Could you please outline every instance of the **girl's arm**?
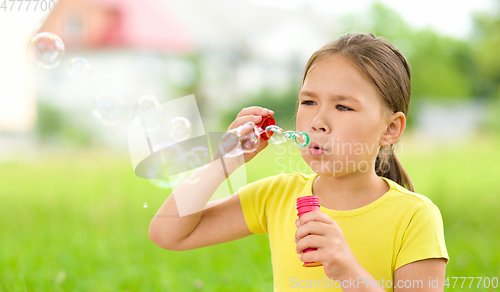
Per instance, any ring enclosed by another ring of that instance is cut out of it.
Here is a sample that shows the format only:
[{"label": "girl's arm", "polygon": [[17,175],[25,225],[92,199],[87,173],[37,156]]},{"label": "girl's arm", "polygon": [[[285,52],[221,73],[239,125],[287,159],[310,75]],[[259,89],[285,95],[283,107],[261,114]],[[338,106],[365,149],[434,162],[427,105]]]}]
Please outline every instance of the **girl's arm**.
[{"label": "girl's arm", "polygon": [[205,206],[217,188],[226,178],[223,171],[212,164],[200,173],[200,180],[195,184],[191,184],[183,183],[169,196],[152,220],[149,231],[149,237],[155,244],[165,249],[174,250],[186,250],[215,244],[233,240],[247,236],[252,234],[248,228],[244,219],[242,210],[240,205],[238,193],[226,198],[213,202],[218,204],[210,208],[185,216],[180,217],[174,193],[177,193],[182,200],[184,196],[191,194],[197,194],[190,197],[197,201],[192,204]]},{"label": "girl's arm", "polygon": [[394,292],[407,291],[444,291],[444,286],[446,267],[446,263],[445,259],[439,258],[432,258],[409,263],[397,269],[394,274]]},{"label": "girl's arm", "polygon": [[[214,161],[198,173],[200,179],[196,184],[190,184],[185,182],[178,186],[166,200],[152,220],[149,231],[149,237],[157,245],[165,249],[174,250],[186,250],[216,244],[241,238],[252,234],[245,222],[239,199],[238,193],[223,199],[208,204],[216,206],[203,210],[203,209],[222,182],[238,168],[242,165],[242,161],[238,157],[234,158],[224,158],[225,170],[219,160]],[[242,110],[230,126],[229,131],[250,121],[259,124],[264,116],[272,116],[275,112],[259,107],[250,107]],[[185,207],[188,201],[195,210],[202,210],[185,216],[179,216],[178,203]],[[267,146],[267,141],[260,141],[256,152],[244,154],[244,161],[248,162]],[[183,202],[176,202],[176,198],[180,198]]]}]

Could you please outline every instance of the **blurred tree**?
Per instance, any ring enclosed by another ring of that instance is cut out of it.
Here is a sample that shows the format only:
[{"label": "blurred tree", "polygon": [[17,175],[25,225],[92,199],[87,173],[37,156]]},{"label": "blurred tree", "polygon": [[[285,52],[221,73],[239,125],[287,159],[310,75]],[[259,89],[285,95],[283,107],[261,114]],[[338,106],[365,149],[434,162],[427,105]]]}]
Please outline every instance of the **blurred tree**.
[{"label": "blurred tree", "polygon": [[374,3],[368,11],[366,16],[350,15],[344,18],[345,32],[352,31],[367,30],[377,36],[383,36],[400,49],[410,63],[412,70],[412,99],[416,100],[425,98],[442,99],[468,99],[480,96],[481,88],[477,75],[478,71],[473,50],[469,42],[439,35],[430,29],[415,30],[408,24],[393,10],[380,3]]},{"label": "blurred tree", "polygon": [[63,127],[63,123],[64,119],[61,111],[47,102],[39,101],[37,107],[37,119],[36,130],[38,137],[41,141],[45,143],[52,140],[56,137]]},{"label": "blurred tree", "polygon": [[75,147],[86,147],[91,146],[94,142],[92,137],[88,130],[72,122],[60,109],[49,103],[41,101],[38,102],[37,109],[37,118],[36,131],[39,141],[44,144],[55,145],[65,145]]},{"label": "blurred tree", "polygon": [[492,131],[495,133],[500,133],[500,55],[499,51],[500,45],[500,1],[495,1],[496,7],[486,12],[479,12],[474,15],[474,32],[472,38],[472,42],[474,49],[474,59],[478,65],[479,71],[478,77],[481,85],[482,93],[485,97],[489,98],[489,101],[484,122],[485,129]]},{"label": "blurred tree", "polygon": [[262,91],[257,94],[244,99],[234,108],[224,112],[221,119],[222,127],[227,129],[234,120],[241,109],[251,106],[261,106],[273,110],[275,113],[274,117],[276,121],[276,124],[285,130],[295,130],[295,125],[296,113],[298,102],[298,86],[295,84],[294,86],[290,86],[287,91],[278,94],[273,90],[267,88],[263,88]]},{"label": "blurred tree", "polygon": [[[491,17],[478,16],[477,25],[478,32],[475,41],[459,39],[441,35],[429,28],[419,29],[412,28],[400,15],[393,10],[380,3],[375,3],[363,14],[349,14],[338,19],[338,26],[342,29],[331,39],[335,39],[341,34],[351,32],[371,32],[375,35],[385,37],[401,51],[409,61],[412,71],[412,104],[409,115],[408,126],[413,127],[412,109],[424,100],[468,100],[488,97],[495,94],[500,98],[500,55],[496,52],[500,45],[500,9]],[[253,105],[259,105],[268,107],[274,110],[281,109],[286,113],[295,112],[295,105],[294,101],[297,97],[297,84],[291,84],[287,93],[280,97],[267,90],[263,89],[259,95],[246,98],[249,102],[241,105],[224,115],[224,123],[228,126],[242,107]],[[293,126],[294,116],[280,122]],[[276,112],[278,120],[280,115]]]},{"label": "blurred tree", "polygon": [[493,97],[500,98],[500,55],[499,51],[500,45],[500,1],[497,1],[497,7],[487,12],[479,12],[474,15],[474,31],[472,39],[474,50],[474,60],[478,63],[480,80],[483,95],[487,97]]}]

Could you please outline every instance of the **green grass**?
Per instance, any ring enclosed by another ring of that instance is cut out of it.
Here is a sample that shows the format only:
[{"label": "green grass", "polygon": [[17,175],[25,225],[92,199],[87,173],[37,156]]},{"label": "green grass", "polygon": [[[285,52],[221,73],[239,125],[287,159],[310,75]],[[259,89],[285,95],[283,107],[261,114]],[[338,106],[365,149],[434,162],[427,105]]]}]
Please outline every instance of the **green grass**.
[{"label": "green grass", "polygon": [[[93,153],[77,153],[72,157],[52,157],[32,161],[0,162],[0,291],[272,291],[272,271],[267,236],[254,235],[235,241],[215,246],[180,252],[162,250],[148,240],[147,231],[152,217],[168,195],[170,191],[157,188],[146,180],[135,177],[129,158]],[[447,277],[494,277],[500,273],[500,211],[500,196],[499,171],[500,165],[500,139],[477,138],[474,143],[442,148],[422,148],[418,142],[403,141],[404,150],[400,157],[419,192],[431,198],[441,210],[445,226],[446,243],[451,260],[447,267]],[[286,172],[306,170],[298,155],[276,156],[282,150],[272,145],[247,165],[249,182],[277,173],[286,166]],[[142,207],[145,201],[149,207]]]}]

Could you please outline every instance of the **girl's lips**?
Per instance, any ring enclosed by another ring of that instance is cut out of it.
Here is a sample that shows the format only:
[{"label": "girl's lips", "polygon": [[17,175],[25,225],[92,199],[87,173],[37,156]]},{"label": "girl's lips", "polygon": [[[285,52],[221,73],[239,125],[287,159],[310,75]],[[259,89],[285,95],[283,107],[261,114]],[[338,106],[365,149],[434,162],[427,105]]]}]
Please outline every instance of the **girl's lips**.
[{"label": "girl's lips", "polygon": [[324,154],[325,152],[325,150],[321,149],[316,149],[318,148],[311,147],[310,149],[309,147],[309,152],[311,156],[320,156]]}]

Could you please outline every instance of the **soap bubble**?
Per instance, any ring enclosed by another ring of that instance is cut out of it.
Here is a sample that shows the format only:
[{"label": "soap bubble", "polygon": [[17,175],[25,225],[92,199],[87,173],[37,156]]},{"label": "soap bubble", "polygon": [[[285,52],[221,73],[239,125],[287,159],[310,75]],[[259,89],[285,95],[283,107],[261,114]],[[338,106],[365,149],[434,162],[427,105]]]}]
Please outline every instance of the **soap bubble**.
[{"label": "soap bubble", "polygon": [[120,123],[125,113],[125,102],[118,93],[114,92],[103,92],[94,98],[92,106],[92,114],[97,121],[102,124],[106,126],[111,126]]},{"label": "soap bubble", "polygon": [[186,180],[188,184],[194,184],[199,181],[201,177],[200,170],[206,169],[208,167],[211,160],[210,153],[208,148],[201,146],[197,146],[190,151],[187,156],[187,160],[188,164],[191,169],[196,169],[196,171]]},{"label": "soap bubble", "polygon": [[148,203],[146,201],[143,205],[144,208],[147,208],[148,207]]},{"label": "soap bubble", "polygon": [[294,132],[292,131],[287,131],[283,133],[284,137],[288,139],[292,139],[294,135]]},{"label": "soap bubble", "polygon": [[259,130],[255,130],[255,132],[252,128],[251,131],[241,136],[240,139],[241,147],[244,153],[249,153],[255,151],[257,148],[260,138],[258,131]]},{"label": "soap bubble", "polygon": [[67,72],[73,79],[83,82],[89,78],[91,71],[91,66],[90,62],[86,59],[82,57],[74,57],[76,58],[72,58],[69,64]]},{"label": "soap bubble", "polygon": [[248,122],[243,125],[237,128],[237,134],[240,139],[240,141],[241,147],[244,153],[248,153],[252,152],[256,150],[259,142],[260,140],[260,134],[257,126],[252,122]]},{"label": "soap bubble", "polygon": [[31,61],[39,67],[47,69],[51,69],[57,67],[61,62],[63,58],[64,54],[65,47],[63,41],[57,35],[47,32],[39,33],[32,38],[28,46],[28,55]]},{"label": "soap bubble", "polygon": [[170,124],[170,133],[172,137],[173,138],[177,141],[182,141],[186,139],[190,136],[192,131],[192,127],[190,121],[187,119],[183,117],[177,117],[173,119],[172,120]]},{"label": "soap bubble", "polygon": [[[219,144],[219,150],[222,155],[227,155],[232,152],[237,150],[235,148],[238,146],[239,142],[239,138],[235,133],[229,132],[225,132],[222,136],[220,141]],[[235,154],[237,153],[232,153],[233,155],[231,156],[237,156],[241,154],[241,153]]]},{"label": "soap bubble", "polygon": [[189,152],[188,157],[188,163],[191,168],[198,168],[203,166],[207,166],[211,159],[209,150],[205,147],[201,146],[196,146],[198,147],[195,147]]},{"label": "soap bubble", "polygon": [[293,138],[295,143],[299,148],[303,148],[307,146],[309,143],[309,137],[307,133],[300,131],[296,131],[294,134]]},{"label": "soap bubble", "polygon": [[280,144],[284,142],[286,142],[287,138],[284,135],[284,131],[279,127],[275,125],[271,125],[266,127],[266,133],[269,138],[270,136],[269,140],[274,144]]},{"label": "soap bubble", "polygon": [[[159,142],[152,147],[158,151],[161,151],[161,160],[162,166],[160,169],[154,165],[148,166],[147,171],[147,178],[157,178],[155,179],[150,179],[151,184],[163,189],[171,189],[179,184],[187,178],[183,171],[186,167],[187,163],[187,155],[183,149],[179,146],[170,144],[163,142]],[[167,173],[172,173],[173,175],[168,176]]]},{"label": "soap bubble", "polygon": [[244,153],[249,153],[253,152],[257,149],[260,139],[260,133],[257,126],[253,122],[249,122],[236,128],[224,133],[219,144],[219,151],[224,155],[228,157],[235,157],[240,155]]},{"label": "soap bubble", "polygon": [[162,107],[159,101],[155,96],[149,95],[145,95],[140,97],[135,106],[133,115],[134,123],[138,128],[143,130],[154,131],[159,129],[163,121],[164,117]]}]

